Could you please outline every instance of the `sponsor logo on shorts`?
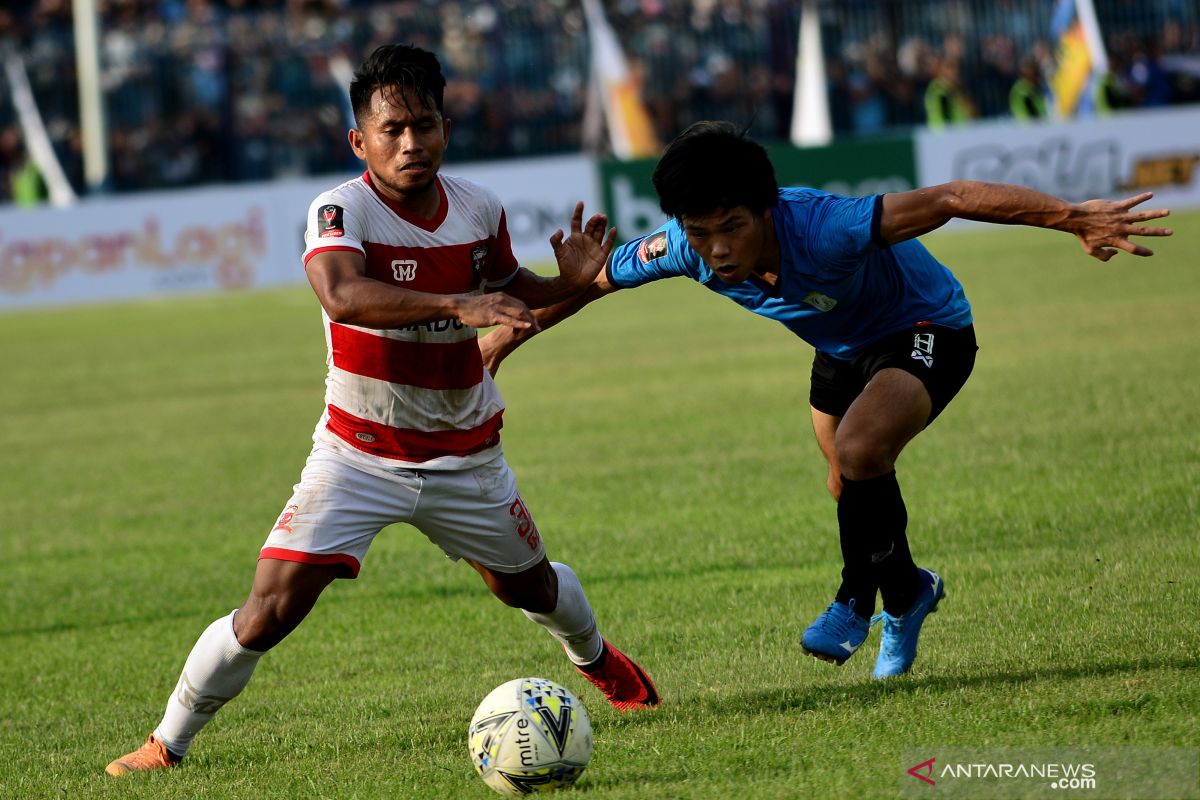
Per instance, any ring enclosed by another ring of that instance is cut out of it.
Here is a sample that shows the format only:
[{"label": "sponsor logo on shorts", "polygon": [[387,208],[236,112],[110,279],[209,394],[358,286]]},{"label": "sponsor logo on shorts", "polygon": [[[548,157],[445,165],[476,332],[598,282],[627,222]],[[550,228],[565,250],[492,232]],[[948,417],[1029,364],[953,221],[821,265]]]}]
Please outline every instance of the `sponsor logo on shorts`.
[{"label": "sponsor logo on shorts", "polygon": [[644,264],[667,255],[668,251],[667,233],[664,230],[644,238],[638,246],[637,254],[640,261]]},{"label": "sponsor logo on shorts", "polygon": [[272,532],[281,531],[290,534],[294,532],[293,525],[293,520],[298,510],[297,504],[289,504],[283,511],[279,517],[274,527]]},{"label": "sponsor logo on shorts", "polygon": [[513,519],[517,535],[526,540],[532,550],[536,550],[540,541],[540,535],[521,497],[518,495],[509,508],[510,515]]},{"label": "sponsor logo on shorts", "polygon": [[365,443],[372,443],[376,441],[376,437],[372,434],[368,433],[360,432],[355,434],[355,437],[359,440]]},{"label": "sponsor logo on shorts", "polygon": [[325,205],[318,209],[316,222],[320,238],[341,237],[345,235],[343,218],[344,214],[342,207],[335,205]]},{"label": "sponsor logo on shorts", "polygon": [[911,358],[922,362],[927,368],[933,368],[933,359],[934,333],[916,333],[914,336],[913,348],[911,354]]}]

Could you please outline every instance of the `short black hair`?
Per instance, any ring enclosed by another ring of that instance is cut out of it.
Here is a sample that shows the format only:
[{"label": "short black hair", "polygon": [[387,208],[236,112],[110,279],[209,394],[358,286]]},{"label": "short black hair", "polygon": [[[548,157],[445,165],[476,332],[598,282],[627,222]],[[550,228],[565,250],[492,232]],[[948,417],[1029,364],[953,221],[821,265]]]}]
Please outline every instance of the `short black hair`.
[{"label": "short black hair", "polygon": [[411,45],[388,44],[378,47],[360,66],[354,74],[349,90],[353,112],[358,125],[371,114],[370,100],[376,90],[395,91],[405,88],[414,90],[424,107],[442,113],[444,88],[446,83],[439,60],[434,53]]},{"label": "short black hair", "polygon": [[773,167],[764,148],[731,123],[720,121],[703,121],[692,124],[667,147],[654,170],[652,179],[663,212],[672,217],[703,216],[719,210],[743,206],[756,213],[772,207],[778,199],[778,185]]}]

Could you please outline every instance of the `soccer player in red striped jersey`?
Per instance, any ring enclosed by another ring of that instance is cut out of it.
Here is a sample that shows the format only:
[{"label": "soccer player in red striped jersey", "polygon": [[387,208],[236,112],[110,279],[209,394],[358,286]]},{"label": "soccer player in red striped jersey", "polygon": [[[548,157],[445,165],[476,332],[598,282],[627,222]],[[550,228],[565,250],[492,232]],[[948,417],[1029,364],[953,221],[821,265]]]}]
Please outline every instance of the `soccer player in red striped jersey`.
[{"label": "soccer player in red striped jersey", "polygon": [[544,278],[520,267],[513,256],[502,205],[493,193],[468,181],[438,174],[452,125],[442,112],[444,79],[435,55],[415,47],[390,45],[378,48],[356,73],[350,91],[357,127],[349,132],[349,144],[366,166],[363,175],[320,195],[310,207],[304,258],[306,274],[320,302],[329,351],[326,402],[301,479],[262,548],[250,594],[240,608],[210,624],[191,651],[159,725],[142,747],[107,765],[111,775],[175,766],[182,759],[199,729],[246,686],[260,657],[295,629],[334,578],[357,576],[370,544],[381,529],[399,521],[415,526],[454,560],[468,561],[497,598],[545,627],[560,642],[573,664],[621,711],[658,705],[657,689],[638,665],[603,639],[578,577],[568,566],[548,561],[544,541],[503,457],[499,436],[504,405],[478,350],[476,328],[495,325],[526,329],[536,324],[530,309],[559,303],[580,293],[596,279],[616,241],[602,214],[583,222],[583,203],[576,205],[568,235],[559,230],[551,239],[560,275]]}]

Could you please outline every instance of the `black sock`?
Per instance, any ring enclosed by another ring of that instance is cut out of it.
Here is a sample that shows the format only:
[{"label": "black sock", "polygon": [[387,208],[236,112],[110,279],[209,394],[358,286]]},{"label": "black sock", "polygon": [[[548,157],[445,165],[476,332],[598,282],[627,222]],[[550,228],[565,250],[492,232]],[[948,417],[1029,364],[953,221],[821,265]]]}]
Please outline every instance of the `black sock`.
[{"label": "black sock", "polygon": [[874,610],[876,589],[882,596],[885,610],[897,616],[908,609],[915,597],[917,576],[905,533],[907,514],[896,477],[893,473],[857,482],[842,476],[842,491],[838,505],[840,539],[844,565],[837,600],[846,604],[853,598],[855,612],[868,619]]},{"label": "black sock", "polygon": [[909,545],[905,531],[901,529],[895,537],[894,553],[884,562],[878,565],[879,570],[878,575],[884,610],[895,616],[900,616],[910,609],[915,600],[920,589],[920,577],[910,552]]}]

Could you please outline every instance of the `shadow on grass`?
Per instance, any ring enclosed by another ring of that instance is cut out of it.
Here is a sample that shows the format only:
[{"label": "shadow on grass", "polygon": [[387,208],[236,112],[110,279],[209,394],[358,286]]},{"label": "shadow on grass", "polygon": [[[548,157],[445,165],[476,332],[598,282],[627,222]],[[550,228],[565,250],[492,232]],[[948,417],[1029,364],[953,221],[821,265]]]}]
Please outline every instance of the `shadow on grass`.
[{"label": "shadow on grass", "polygon": [[[186,610],[137,615],[115,619],[109,618],[102,620],[87,619],[56,622],[40,625],[0,630],[0,640],[17,637],[55,634],[79,631],[93,631],[109,628],[126,627],[135,629],[140,626],[157,624],[173,620],[196,619],[203,617],[206,612],[198,612],[194,610]],[[198,632],[203,630],[206,624],[198,628]],[[213,608],[220,608],[219,604]]]},{"label": "shadow on grass", "polygon": [[1022,670],[896,678],[886,681],[870,681],[849,686],[821,686],[763,691],[748,691],[704,700],[705,708],[724,713],[752,710],[803,711],[830,710],[844,705],[865,706],[900,695],[921,692],[943,692],[963,689],[1009,687],[1042,681],[1059,681],[1112,676],[1141,671],[1167,669],[1194,672],[1200,665],[1200,657],[1182,656],[1174,658],[1145,658],[1082,666],[1045,667]]},{"label": "shadow on grass", "polygon": [[[469,597],[489,598],[488,591],[480,581],[398,585],[384,573],[367,580],[371,585],[350,595],[331,590],[321,597],[320,605],[324,607],[347,602],[362,602],[385,597],[389,601],[412,602],[414,608],[421,608],[424,603],[443,599]],[[21,627],[0,628],[0,640],[8,638],[150,624],[210,613],[193,611],[165,610],[161,613],[143,614],[101,619],[77,618]],[[721,562],[700,565],[685,569],[657,569],[652,572],[611,574],[601,573],[584,577],[587,585],[636,582],[640,583],[683,578],[698,578],[726,573],[742,575],[771,565],[745,562]],[[218,614],[227,602],[238,603],[246,595],[240,590],[209,606],[212,614]]]}]

